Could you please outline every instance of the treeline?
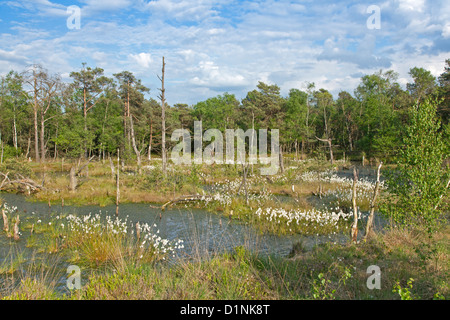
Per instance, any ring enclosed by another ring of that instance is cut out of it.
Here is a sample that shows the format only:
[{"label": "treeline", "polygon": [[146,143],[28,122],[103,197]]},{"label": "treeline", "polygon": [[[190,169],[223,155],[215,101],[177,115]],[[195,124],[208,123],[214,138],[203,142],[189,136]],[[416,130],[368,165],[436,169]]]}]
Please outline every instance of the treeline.
[{"label": "treeline", "polygon": [[[193,132],[194,120],[202,120],[203,129],[279,129],[280,141],[284,152],[295,153],[297,157],[313,156],[326,157],[332,160],[343,155],[374,157],[389,161],[401,146],[401,137],[412,107],[417,103],[431,97],[439,101],[438,115],[441,119],[442,129],[449,133],[450,87],[450,58],[442,74],[437,78],[423,68],[411,68],[409,74],[413,80],[404,91],[398,82],[398,75],[391,70],[365,75],[353,93],[341,91],[336,99],[326,90],[309,83],[305,90],[291,89],[287,97],[281,96],[279,87],[261,82],[240,101],[232,94],[225,93],[190,106],[181,103],[165,107],[166,151],[171,147],[170,134],[176,129],[188,129]],[[71,83],[64,83],[59,75],[51,74],[41,66],[34,65],[20,72],[11,71],[0,79],[0,130],[1,160],[11,157],[20,156],[40,162],[61,157],[69,158],[98,156],[104,159],[120,150],[121,155],[127,159],[137,155],[150,158],[152,153],[161,154],[162,146],[162,115],[161,100],[144,97],[151,91],[130,72],[125,71],[106,78],[103,69],[90,67],[83,63],[81,69],[70,73]]]}]

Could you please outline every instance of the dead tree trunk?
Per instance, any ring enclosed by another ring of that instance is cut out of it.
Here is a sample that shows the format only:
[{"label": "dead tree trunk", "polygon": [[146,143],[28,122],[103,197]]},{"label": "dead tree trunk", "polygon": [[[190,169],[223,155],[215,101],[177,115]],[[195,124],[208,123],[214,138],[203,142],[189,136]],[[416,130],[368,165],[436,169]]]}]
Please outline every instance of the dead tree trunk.
[{"label": "dead tree trunk", "polygon": [[46,153],[45,136],[45,122],[44,117],[45,119],[45,115],[44,111],[41,111],[41,125],[40,140],[41,156],[40,160],[42,164],[43,163],[45,162]]},{"label": "dead tree trunk", "polygon": [[[83,166],[77,170],[76,175],[78,175],[82,172],[85,167],[86,169],[86,175],[88,178],[89,174],[89,165],[90,161],[94,159],[95,155],[93,156],[91,156]],[[79,160],[78,166],[79,166],[81,158]]]},{"label": "dead tree trunk", "polygon": [[323,142],[327,142],[329,150],[330,156],[330,160],[331,164],[334,164],[334,159],[332,147],[332,140],[331,138],[325,139],[323,139],[316,137],[316,139]]},{"label": "dead tree trunk", "polygon": [[3,141],[1,138],[1,132],[0,134],[0,139],[1,151],[0,160],[0,164],[3,164],[4,148]]},{"label": "dead tree trunk", "polygon": [[13,237],[15,241],[18,241],[20,239],[19,226],[20,220],[18,215],[16,218],[16,221],[14,225],[14,233]]},{"label": "dead tree trunk", "polygon": [[279,151],[279,164],[282,175],[284,172],[284,167],[283,156],[282,151],[282,147],[280,144]]},{"label": "dead tree trunk", "polygon": [[152,122],[153,122],[151,118],[150,127],[150,135],[148,151],[148,161],[152,160],[151,159],[152,142],[153,134]]},{"label": "dead tree trunk", "polygon": [[35,146],[35,156],[36,162],[40,162],[39,145],[38,116],[38,101],[37,103],[38,96],[37,75],[35,74],[35,70],[33,70],[34,82],[34,106],[33,104],[34,126]]},{"label": "dead tree trunk", "polygon": [[[115,168],[111,157],[109,153],[109,155],[108,158],[110,163],[111,175],[112,179],[114,179],[115,173]],[[120,165],[118,164],[117,164],[118,166]]]},{"label": "dead tree trunk", "polygon": [[160,79],[162,85],[160,90],[161,92],[160,96],[162,111],[162,141],[162,151],[161,149],[162,155],[162,170],[164,175],[166,175],[166,152],[165,137],[166,133],[165,120],[165,89],[164,85],[165,77],[165,61],[163,56],[162,61],[162,77],[158,79]]},{"label": "dead tree trunk", "polygon": [[77,182],[76,171],[75,167],[72,166],[70,170],[69,177],[69,188],[71,192],[75,192],[75,191],[77,187]]},{"label": "dead tree trunk", "polygon": [[2,208],[1,212],[2,210],[3,224],[4,224],[3,229],[4,230],[8,233],[9,231],[9,225],[7,216],[4,209]]},{"label": "dead tree trunk", "polygon": [[140,152],[137,147],[135,139],[134,127],[133,122],[133,117],[131,113],[129,118],[130,120],[130,126],[131,138],[132,146],[137,158],[138,175],[139,174],[141,174],[141,157]]},{"label": "dead tree trunk", "polygon": [[16,105],[17,104],[13,103],[13,144],[16,151],[18,150],[17,133],[16,116]]},{"label": "dead tree trunk", "polygon": [[353,242],[357,244],[357,240],[358,228],[357,226],[358,222],[358,210],[356,200],[357,193],[356,192],[357,178],[358,180],[356,168],[355,166],[353,169],[353,180],[352,193],[352,197],[353,213],[354,219],[351,231],[351,237]]},{"label": "dead tree trunk", "polygon": [[382,166],[382,162],[381,162],[378,167],[377,174],[377,179],[374,191],[374,193],[370,206],[370,212],[367,223],[366,228],[365,234],[365,238],[366,240],[369,236],[373,228],[373,221],[374,217],[375,205],[378,194],[380,183],[380,171]]},{"label": "dead tree trunk", "polygon": [[243,171],[243,178],[241,183],[237,191],[237,195],[239,193],[242,187],[244,187],[244,190],[246,199],[246,203],[248,206],[248,193],[247,180],[248,164],[247,166],[243,164],[242,163]]},{"label": "dead tree trunk", "polygon": [[[119,165],[117,165],[116,183],[116,215],[118,215],[119,211],[120,193],[120,181],[119,174],[120,170],[119,169]],[[118,156],[118,163],[120,162],[119,149],[117,150]]]},{"label": "dead tree trunk", "polygon": [[249,204],[248,193],[247,178],[248,166],[248,164],[246,168],[246,166],[243,166],[244,171],[243,178],[245,194],[246,202],[247,206]]},{"label": "dead tree trunk", "polygon": [[31,140],[31,132],[29,138],[28,136],[27,146],[27,150],[25,156],[25,157],[28,161],[28,156],[30,152]]},{"label": "dead tree trunk", "polygon": [[136,236],[138,241],[140,240],[141,230],[141,228],[139,222],[137,222],[136,225]]}]

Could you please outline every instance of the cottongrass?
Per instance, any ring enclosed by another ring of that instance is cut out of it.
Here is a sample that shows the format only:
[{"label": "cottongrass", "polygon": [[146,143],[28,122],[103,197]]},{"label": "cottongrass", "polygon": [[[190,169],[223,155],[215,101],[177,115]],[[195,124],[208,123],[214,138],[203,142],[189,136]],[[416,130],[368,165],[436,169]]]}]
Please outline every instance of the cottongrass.
[{"label": "cottongrass", "polygon": [[84,262],[96,265],[96,266],[126,260],[135,262],[136,264],[145,263],[149,263],[166,259],[175,255],[176,250],[184,248],[183,240],[172,240],[164,239],[160,236],[155,224],[151,226],[145,223],[138,226],[139,232],[136,229],[127,219],[112,218],[107,215],[103,217],[98,213],[93,215],[78,216],[71,214],[66,217],[61,217],[57,216],[53,222],[54,228],[50,234],[52,238],[49,242],[51,244],[50,251],[68,250],[72,260]]},{"label": "cottongrass", "polygon": [[269,207],[265,208],[258,208],[254,213],[258,219],[270,224],[273,227],[279,231],[286,233],[319,234],[327,234],[340,232],[348,228],[348,223],[353,215],[353,213],[344,213],[341,209],[337,208],[332,211],[327,210],[309,209],[311,210],[296,209],[286,210],[282,208],[276,208]]},{"label": "cottongrass", "polygon": [[[247,181],[247,194],[241,178],[234,179],[232,180],[226,179],[222,182],[217,182],[212,185],[211,190],[212,196],[204,196],[201,200],[205,201],[205,206],[211,203],[215,203],[226,207],[226,206],[230,207],[233,203],[233,199],[237,197],[242,197],[247,196],[249,200],[257,205],[261,205],[267,201],[273,199],[273,195],[267,187],[265,179],[262,177],[256,175],[248,178]],[[256,191],[249,188],[253,185],[261,185],[262,187],[260,191]]]},{"label": "cottongrass", "polygon": [[12,214],[17,211],[18,208],[16,206],[12,206],[8,205],[5,201],[5,203],[3,203],[0,207],[1,208],[6,211],[4,212],[7,214]]}]

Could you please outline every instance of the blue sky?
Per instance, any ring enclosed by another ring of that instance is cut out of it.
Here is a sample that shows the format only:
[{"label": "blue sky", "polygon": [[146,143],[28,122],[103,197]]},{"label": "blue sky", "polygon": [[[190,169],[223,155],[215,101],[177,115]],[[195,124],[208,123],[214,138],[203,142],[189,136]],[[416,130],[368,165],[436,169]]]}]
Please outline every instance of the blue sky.
[{"label": "blue sky", "polygon": [[[240,100],[261,81],[280,86],[282,95],[287,95],[291,88],[304,89],[307,82],[314,82],[317,88],[325,88],[336,96],[342,89],[353,93],[362,75],[392,69],[399,74],[399,82],[404,86],[411,81],[408,72],[411,67],[423,67],[437,76],[443,72],[445,60],[450,58],[450,2],[442,0],[435,1],[417,0],[378,1],[309,1],[261,0],[257,1],[193,0],[111,0],[107,1],[85,0],[19,0],[0,2],[0,74],[4,75],[11,69],[21,71],[31,64],[38,63],[53,73],[59,73],[66,81],[70,81],[69,72],[80,69],[83,62],[103,68],[108,76],[124,70],[131,71],[151,89],[150,96],[156,99],[160,85],[157,75],[161,75],[161,58],[166,57],[166,96],[170,104],[183,103],[192,104],[226,92],[234,94]],[[76,5],[81,9],[80,29],[69,29],[67,6]],[[371,4],[380,8],[380,29],[369,29],[366,22],[372,14],[366,10]]]}]

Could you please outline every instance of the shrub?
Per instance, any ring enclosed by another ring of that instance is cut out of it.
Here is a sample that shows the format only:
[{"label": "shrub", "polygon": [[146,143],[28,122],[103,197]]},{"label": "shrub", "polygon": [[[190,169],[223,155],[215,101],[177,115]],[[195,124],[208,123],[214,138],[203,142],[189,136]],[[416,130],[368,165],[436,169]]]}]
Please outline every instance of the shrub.
[{"label": "shrub", "polygon": [[448,192],[448,181],[450,177],[450,170],[442,165],[444,160],[448,155],[448,151],[442,135],[440,122],[436,115],[437,101],[427,100],[411,109],[411,120],[403,140],[403,147],[398,154],[398,168],[388,176],[387,185],[389,196],[381,207],[382,212],[398,226],[417,226],[423,228],[431,235],[436,229],[443,217],[443,204],[442,199]]}]

